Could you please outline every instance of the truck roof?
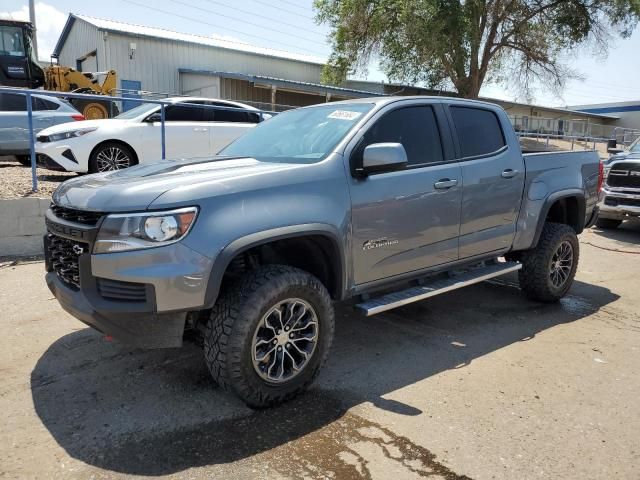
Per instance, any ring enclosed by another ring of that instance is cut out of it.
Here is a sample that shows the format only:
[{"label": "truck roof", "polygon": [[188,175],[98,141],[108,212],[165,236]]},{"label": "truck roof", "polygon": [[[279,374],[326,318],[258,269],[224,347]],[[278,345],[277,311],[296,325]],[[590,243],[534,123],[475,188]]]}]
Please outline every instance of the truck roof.
[{"label": "truck roof", "polygon": [[471,103],[475,104],[495,107],[500,105],[490,102],[479,100],[475,100],[457,97],[445,96],[433,96],[417,95],[415,96],[395,96],[373,97],[368,97],[332,102],[330,104],[372,103],[380,106],[399,101],[416,100],[452,101],[458,102]]}]

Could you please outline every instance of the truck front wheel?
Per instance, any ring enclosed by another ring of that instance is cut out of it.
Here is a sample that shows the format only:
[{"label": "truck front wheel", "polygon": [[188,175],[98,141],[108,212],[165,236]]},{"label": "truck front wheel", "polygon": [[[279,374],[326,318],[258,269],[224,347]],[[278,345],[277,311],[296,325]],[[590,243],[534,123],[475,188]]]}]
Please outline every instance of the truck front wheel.
[{"label": "truck front wheel", "polygon": [[579,259],[579,243],[575,231],[567,225],[555,223],[545,223],[543,230],[537,246],[533,249],[523,252],[520,259],[523,266],[519,273],[519,284],[524,293],[531,299],[544,302],[556,302],[567,293],[573,283]]},{"label": "truck front wheel", "polygon": [[289,400],[304,390],[314,381],[326,359],[334,334],[334,313],[329,294],[323,284],[313,275],[293,267],[278,265],[268,265],[257,269],[221,295],[213,309],[206,328],[204,342],[205,359],[212,376],[223,389],[235,393],[248,405],[255,408],[269,407]]}]

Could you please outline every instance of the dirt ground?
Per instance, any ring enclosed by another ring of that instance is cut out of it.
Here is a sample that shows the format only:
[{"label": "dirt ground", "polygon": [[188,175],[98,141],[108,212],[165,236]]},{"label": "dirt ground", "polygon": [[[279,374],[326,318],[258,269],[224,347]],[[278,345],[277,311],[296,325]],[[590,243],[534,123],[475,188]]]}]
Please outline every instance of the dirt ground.
[{"label": "dirt ground", "polygon": [[67,179],[76,177],[78,174],[66,172],[58,172],[37,168],[38,189],[37,193],[32,191],[32,186],[31,169],[22,165],[12,156],[0,156],[0,199],[6,199],[28,197],[49,198],[58,185]]},{"label": "dirt ground", "polygon": [[523,299],[512,277],[459,290],[371,318],[363,318],[347,307],[338,308],[336,339],[328,364],[311,391],[289,404],[269,410],[254,412],[217,388],[208,375],[199,347],[144,352],[109,342],[62,311],[44,284],[42,262],[0,267],[0,299],[3,334],[0,338],[0,478],[107,478],[164,476],[173,478],[244,479],[264,478],[385,479],[640,479],[640,288],[640,224],[633,224],[613,232],[590,231],[581,236],[582,252],[577,280],[569,295],[560,304],[544,305]]}]

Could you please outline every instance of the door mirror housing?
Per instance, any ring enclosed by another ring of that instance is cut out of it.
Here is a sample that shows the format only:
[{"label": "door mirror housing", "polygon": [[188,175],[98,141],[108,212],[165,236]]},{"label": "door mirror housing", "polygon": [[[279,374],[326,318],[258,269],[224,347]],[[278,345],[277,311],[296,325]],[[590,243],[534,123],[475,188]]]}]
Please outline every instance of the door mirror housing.
[{"label": "door mirror housing", "polygon": [[610,154],[616,154],[624,152],[624,150],[619,148],[607,148],[607,152]]},{"label": "door mirror housing", "polygon": [[161,114],[160,112],[156,112],[151,114],[144,120],[144,122],[149,123],[161,122]]},{"label": "door mirror housing", "polygon": [[366,175],[377,173],[388,172],[400,170],[406,168],[408,161],[406,152],[402,144],[398,143],[376,143],[368,146],[364,149],[363,156],[362,167],[359,173]]}]

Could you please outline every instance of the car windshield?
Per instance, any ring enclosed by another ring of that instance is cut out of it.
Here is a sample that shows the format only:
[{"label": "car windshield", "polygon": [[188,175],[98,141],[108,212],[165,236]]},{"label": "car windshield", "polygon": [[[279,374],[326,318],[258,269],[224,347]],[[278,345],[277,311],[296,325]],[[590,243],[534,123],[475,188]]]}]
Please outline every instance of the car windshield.
[{"label": "car windshield", "polygon": [[630,145],[629,150],[631,152],[636,153],[640,153],[640,137],[639,137]]},{"label": "car windshield", "polygon": [[148,104],[142,104],[127,111],[115,117],[117,119],[132,119],[145,114],[146,113],[150,113],[154,110],[158,108],[158,104],[152,104],[146,103]]},{"label": "car windshield", "polygon": [[219,155],[252,157],[260,161],[279,162],[313,163],[324,159],[362,116],[372,109],[373,104],[366,103],[325,105],[294,110],[282,113],[260,124],[220,151]]}]

